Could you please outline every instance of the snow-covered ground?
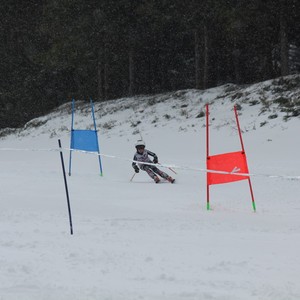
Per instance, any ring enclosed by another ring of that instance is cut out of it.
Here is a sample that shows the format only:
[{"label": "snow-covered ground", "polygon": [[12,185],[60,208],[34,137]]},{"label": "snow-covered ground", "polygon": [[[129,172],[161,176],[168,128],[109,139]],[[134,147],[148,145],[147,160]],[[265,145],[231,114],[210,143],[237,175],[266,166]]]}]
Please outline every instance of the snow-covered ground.
[{"label": "snow-covered ground", "polygon": [[[228,85],[206,91],[183,91],[169,94],[118,100],[102,104],[96,103],[95,107],[104,174],[100,177],[97,155],[73,152],[72,177],[67,176],[72,213],[74,234],[70,235],[67,207],[59,152],[53,150],[58,148],[57,141],[61,138],[66,168],[68,169],[71,118],[70,103],[51,114],[28,123],[26,128],[0,140],[0,176],[1,198],[0,225],[0,300],[34,300],[153,299],[279,300],[300,299],[300,199],[299,118],[282,119],[286,114],[277,110],[274,103],[264,111],[261,104],[228,98]],[[206,211],[205,117],[201,115],[206,101],[210,101],[211,121],[211,154],[241,150],[233,110],[234,103],[241,105],[239,117],[250,170],[257,211],[253,213],[247,181],[211,186],[211,211]],[[167,168],[161,168],[177,179],[174,185],[167,183],[155,184],[145,173],[139,172],[130,183],[133,172],[130,161],[134,153],[134,144],[142,134],[148,149],[157,153],[162,164],[175,166],[177,176]],[[75,116],[75,129],[93,128],[88,104],[77,102],[78,111]],[[247,88],[247,98],[253,101],[261,96],[255,86]],[[270,91],[266,99],[273,98]],[[279,116],[269,118],[274,112]]]}]

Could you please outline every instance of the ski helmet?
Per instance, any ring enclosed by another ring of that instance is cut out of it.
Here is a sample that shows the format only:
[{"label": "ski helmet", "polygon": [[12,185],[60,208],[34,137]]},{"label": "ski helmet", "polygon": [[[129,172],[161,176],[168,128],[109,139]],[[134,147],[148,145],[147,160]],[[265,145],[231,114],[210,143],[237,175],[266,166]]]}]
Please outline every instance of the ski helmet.
[{"label": "ski helmet", "polygon": [[135,144],[135,146],[136,148],[143,147],[145,148],[145,142],[142,140],[138,140]]}]

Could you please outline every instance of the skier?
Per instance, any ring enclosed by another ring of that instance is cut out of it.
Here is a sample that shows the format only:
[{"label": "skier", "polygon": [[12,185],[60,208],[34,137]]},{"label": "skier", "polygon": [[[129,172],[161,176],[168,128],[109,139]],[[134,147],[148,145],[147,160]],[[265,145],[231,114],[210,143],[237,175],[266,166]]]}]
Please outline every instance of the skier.
[{"label": "skier", "polygon": [[[174,183],[176,179],[174,179],[166,173],[160,170],[155,166],[153,165],[149,165],[141,163],[135,164],[137,163],[133,161],[132,166],[137,174],[138,173],[140,169],[147,172],[150,177],[156,182],[154,183],[159,183],[160,179],[158,175],[172,183]],[[145,148],[145,144],[143,140],[138,140],[135,145],[136,149],[136,152],[133,159],[135,161],[142,162],[158,164],[158,158],[156,154],[146,149]],[[150,159],[148,155],[152,156],[153,157],[153,161]]]}]

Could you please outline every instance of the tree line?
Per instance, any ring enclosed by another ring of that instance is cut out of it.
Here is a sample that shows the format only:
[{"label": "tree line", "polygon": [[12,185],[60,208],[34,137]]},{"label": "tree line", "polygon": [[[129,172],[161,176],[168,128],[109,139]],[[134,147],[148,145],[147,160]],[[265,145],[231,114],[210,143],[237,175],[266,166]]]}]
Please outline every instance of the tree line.
[{"label": "tree line", "polygon": [[299,72],[300,68],[300,1],[296,0],[179,0],[29,0],[25,1],[3,0],[0,7],[0,34],[1,38],[0,51],[0,128],[10,126],[15,127],[20,126],[32,118],[46,113],[51,109],[71,99],[92,99],[99,101],[140,94],[147,94],[189,88],[204,89],[228,82],[240,84],[247,84]]}]

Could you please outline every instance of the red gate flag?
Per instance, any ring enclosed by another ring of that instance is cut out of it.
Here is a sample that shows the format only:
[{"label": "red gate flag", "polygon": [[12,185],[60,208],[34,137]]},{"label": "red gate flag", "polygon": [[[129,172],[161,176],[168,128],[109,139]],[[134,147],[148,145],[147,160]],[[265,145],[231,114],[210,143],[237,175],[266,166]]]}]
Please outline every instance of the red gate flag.
[{"label": "red gate flag", "polygon": [[239,173],[246,174],[249,172],[248,169],[246,157],[245,152],[241,151],[237,151],[239,152],[234,152],[210,156],[207,159],[207,167],[208,171],[207,175],[207,181],[208,185],[219,184],[237,181],[244,180],[249,178],[249,176],[235,175],[230,174],[214,173],[208,172],[212,170],[237,174]]},{"label": "red gate flag", "polygon": [[[255,201],[254,198],[251,181],[249,174],[246,156],[244,148],[240,126],[236,106],[234,106],[234,111],[242,150],[240,151],[210,156],[209,153],[209,106],[207,102],[206,107],[206,145],[207,151],[206,156],[207,160],[207,210],[211,209],[210,208],[210,185],[226,183],[238,181],[247,179],[249,184],[252,201],[253,210],[256,211]],[[234,175],[239,173],[244,175]],[[209,172],[214,171],[216,172]]]}]

